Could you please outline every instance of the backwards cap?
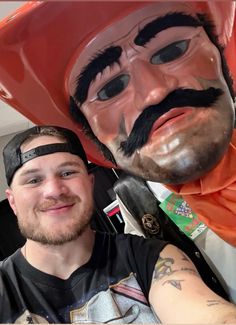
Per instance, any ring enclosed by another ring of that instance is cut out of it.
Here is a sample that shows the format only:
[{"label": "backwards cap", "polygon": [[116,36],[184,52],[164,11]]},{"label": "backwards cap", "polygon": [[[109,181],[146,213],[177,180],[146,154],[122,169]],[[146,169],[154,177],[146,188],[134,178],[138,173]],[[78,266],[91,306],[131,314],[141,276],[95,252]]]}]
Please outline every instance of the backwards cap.
[{"label": "backwards cap", "polygon": [[[75,155],[79,156],[83,161],[86,167],[88,166],[88,162],[84,150],[80,141],[78,137],[75,133],[68,129],[56,126],[35,126],[14,136],[3,149],[3,157],[7,182],[9,187],[11,183],[14,175],[17,170],[25,163],[30,160],[41,156],[58,152],[68,152]],[[42,136],[50,134],[48,133],[42,133],[43,130],[49,130],[54,128],[58,133],[58,135],[54,134],[50,135],[53,137],[62,137],[65,142],[59,144],[55,139],[55,143],[46,145],[39,146],[28,151],[23,153],[21,151],[21,145],[28,139],[35,135]]]},{"label": "backwards cap", "polygon": [[[70,78],[76,58],[96,35],[113,23],[144,7],[154,3],[158,6],[158,2],[124,1],[55,1],[31,1],[0,23],[0,98],[12,106],[36,124],[54,124],[67,127],[75,131],[79,136],[90,161],[106,166],[111,167],[111,163],[106,161],[91,140],[86,137],[82,130],[82,126],[73,121],[69,112],[69,98],[67,82]],[[235,1],[186,1],[187,5],[192,7],[197,13],[205,13],[215,24],[217,34],[222,45],[226,46],[226,58],[232,74],[236,76],[235,46],[234,23]]]}]

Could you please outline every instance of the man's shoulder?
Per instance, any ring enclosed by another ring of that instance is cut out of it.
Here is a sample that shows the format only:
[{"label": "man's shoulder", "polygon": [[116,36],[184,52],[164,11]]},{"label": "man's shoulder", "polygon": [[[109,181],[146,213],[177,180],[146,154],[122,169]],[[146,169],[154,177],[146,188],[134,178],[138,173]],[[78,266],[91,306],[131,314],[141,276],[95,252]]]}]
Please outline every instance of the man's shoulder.
[{"label": "man's shoulder", "polygon": [[7,272],[8,272],[13,269],[14,261],[18,258],[20,251],[19,249],[11,255],[5,258],[4,260],[0,261],[0,273],[1,277]]},{"label": "man's shoulder", "polygon": [[10,256],[5,258],[4,260],[0,261],[0,293],[1,297],[3,296],[6,291],[6,289],[12,281],[12,280],[14,277],[13,256],[15,253],[14,254]]}]

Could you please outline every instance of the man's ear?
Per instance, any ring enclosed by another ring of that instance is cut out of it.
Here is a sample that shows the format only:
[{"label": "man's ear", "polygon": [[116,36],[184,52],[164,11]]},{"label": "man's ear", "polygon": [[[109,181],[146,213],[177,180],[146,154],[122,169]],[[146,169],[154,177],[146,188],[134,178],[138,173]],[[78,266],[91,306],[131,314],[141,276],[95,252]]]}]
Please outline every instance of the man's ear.
[{"label": "man's ear", "polygon": [[14,196],[12,190],[9,188],[5,191],[6,195],[6,196],[8,200],[9,204],[13,211],[14,211],[15,215],[17,215],[17,208],[16,208]]},{"label": "man's ear", "polygon": [[92,185],[92,187],[94,187],[95,179],[94,173],[93,175],[92,173],[88,175],[91,183]]}]

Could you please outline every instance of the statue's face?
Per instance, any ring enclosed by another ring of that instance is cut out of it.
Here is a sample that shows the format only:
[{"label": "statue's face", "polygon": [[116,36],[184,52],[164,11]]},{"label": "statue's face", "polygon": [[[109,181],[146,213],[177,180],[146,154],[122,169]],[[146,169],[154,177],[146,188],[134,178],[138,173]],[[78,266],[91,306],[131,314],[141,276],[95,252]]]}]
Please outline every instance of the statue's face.
[{"label": "statue's face", "polygon": [[84,78],[80,74],[80,82],[86,80],[88,87],[87,97],[81,101],[81,110],[87,119],[95,135],[112,153],[119,167],[147,179],[164,183],[180,184],[197,179],[215,166],[222,157],[229,144],[234,124],[234,109],[232,100],[222,72],[220,53],[210,40],[194,14],[188,6],[181,4],[156,3],[136,12],[117,22],[102,32],[86,46],[79,60],[78,75],[83,71]]}]

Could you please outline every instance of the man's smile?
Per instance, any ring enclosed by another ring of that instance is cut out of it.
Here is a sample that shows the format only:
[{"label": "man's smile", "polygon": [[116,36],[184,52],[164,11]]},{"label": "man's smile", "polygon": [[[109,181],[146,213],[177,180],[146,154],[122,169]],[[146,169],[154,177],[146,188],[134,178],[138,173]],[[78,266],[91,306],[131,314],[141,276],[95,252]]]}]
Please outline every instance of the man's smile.
[{"label": "man's smile", "polygon": [[53,211],[62,211],[64,208],[64,210],[68,209],[74,205],[75,204],[58,204],[54,205],[45,209],[40,210],[44,212]]}]

